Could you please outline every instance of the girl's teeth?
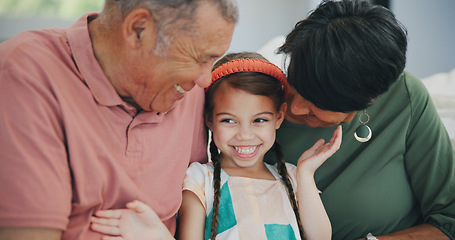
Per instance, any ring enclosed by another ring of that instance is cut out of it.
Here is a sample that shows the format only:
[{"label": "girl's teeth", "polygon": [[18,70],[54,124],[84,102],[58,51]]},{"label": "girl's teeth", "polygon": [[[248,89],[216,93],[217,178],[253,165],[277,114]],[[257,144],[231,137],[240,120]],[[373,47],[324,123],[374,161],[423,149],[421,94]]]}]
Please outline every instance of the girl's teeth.
[{"label": "girl's teeth", "polygon": [[256,150],[257,146],[251,147],[235,147],[234,145],[235,150],[241,154],[250,154],[254,152]]},{"label": "girl's teeth", "polygon": [[176,84],[174,86],[177,91],[182,94],[186,93],[185,92],[185,90],[180,86]]}]

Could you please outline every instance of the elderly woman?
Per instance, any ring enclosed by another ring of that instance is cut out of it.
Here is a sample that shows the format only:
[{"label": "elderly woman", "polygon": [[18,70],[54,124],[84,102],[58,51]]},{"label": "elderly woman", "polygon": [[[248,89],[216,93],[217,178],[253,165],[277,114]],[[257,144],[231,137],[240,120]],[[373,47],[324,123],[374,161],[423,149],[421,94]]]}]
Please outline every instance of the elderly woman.
[{"label": "elderly woman", "polygon": [[324,2],[305,20],[298,22],[279,50],[289,57],[288,77],[292,90],[288,103],[286,120],[278,132],[278,138],[288,162],[295,163],[303,150],[308,148],[319,138],[329,137],[339,123],[343,126],[343,142],[340,149],[318,169],[314,176],[333,228],[333,239],[380,239],[455,239],[455,166],[453,150],[447,133],[423,84],[411,73],[403,72],[406,60],[407,37],[405,28],[397,21],[393,13],[383,7],[371,5],[365,1],[352,1],[344,0],[340,2]]}]

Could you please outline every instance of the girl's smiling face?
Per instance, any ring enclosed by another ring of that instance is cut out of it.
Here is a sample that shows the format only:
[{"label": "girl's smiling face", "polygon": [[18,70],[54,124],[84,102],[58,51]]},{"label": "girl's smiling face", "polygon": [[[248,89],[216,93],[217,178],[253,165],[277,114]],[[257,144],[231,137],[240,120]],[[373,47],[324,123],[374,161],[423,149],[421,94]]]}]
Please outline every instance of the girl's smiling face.
[{"label": "girl's smiling face", "polygon": [[224,168],[236,167],[245,168],[252,170],[263,167],[263,158],[265,154],[273,145],[275,141],[276,133],[284,118],[285,108],[286,108],[284,103],[278,112],[273,101],[270,97],[258,95],[254,95],[245,91],[234,88],[228,84],[222,84],[216,92],[213,99],[214,103],[212,121],[207,123],[212,132],[214,141],[216,145],[221,152],[221,166]]}]

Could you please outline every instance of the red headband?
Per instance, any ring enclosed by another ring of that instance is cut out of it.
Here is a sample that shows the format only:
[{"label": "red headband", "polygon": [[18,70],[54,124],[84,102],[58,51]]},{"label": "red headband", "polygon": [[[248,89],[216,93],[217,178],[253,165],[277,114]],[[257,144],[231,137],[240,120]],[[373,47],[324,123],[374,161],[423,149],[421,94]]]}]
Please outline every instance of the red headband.
[{"label": "red headband", "polygon": [[287,80],[285,75],[281,69],[272,63],[266,61],[255,59],[237,59],[225,63],[213,70],[211,75],[212,77],[212,81],[209,87],[206,88],[206,90],[212,86],[214,82],[223,77],[233,73],[242,72],[257,72],[266,74],[275,78],[279,80],[282,84],[284,91],[285,97],[288,95],[286,83],[287,85]]}]

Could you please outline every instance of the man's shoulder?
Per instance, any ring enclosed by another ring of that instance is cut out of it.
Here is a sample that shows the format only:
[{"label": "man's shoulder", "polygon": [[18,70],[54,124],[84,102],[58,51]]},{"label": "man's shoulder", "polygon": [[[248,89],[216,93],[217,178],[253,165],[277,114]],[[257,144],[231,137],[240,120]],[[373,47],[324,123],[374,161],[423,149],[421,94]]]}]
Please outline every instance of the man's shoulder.
[{"label": "man's shoulder", "polygon": [[0,44],[0,69],[21,67],[25,68],[30,67],[30,64],[37,64],[41,66],[45,66],[49,59],[57,59],[62,57],[64,52],[68,52],[66,36],[63,29],[43,29],[45,30],[23,32]]}]

